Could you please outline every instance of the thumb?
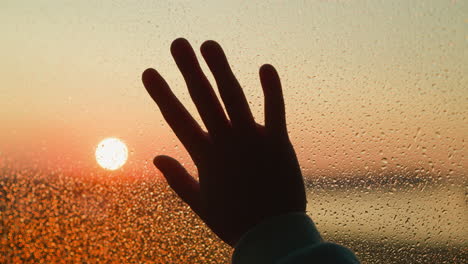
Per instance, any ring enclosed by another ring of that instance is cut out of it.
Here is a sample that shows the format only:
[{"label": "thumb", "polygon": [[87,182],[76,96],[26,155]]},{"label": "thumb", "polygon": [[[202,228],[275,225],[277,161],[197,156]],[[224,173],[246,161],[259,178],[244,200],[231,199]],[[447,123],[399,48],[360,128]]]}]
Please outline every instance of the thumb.
[{"label": "thumb", "polygon": [[155,165],[162,173],[169,185],[185,203],[187,203],[198,215],[200,212],[201,201],[200,196],[200,187],[198,181],[193,178],[187,171],[178,161],[171,157],[162,155],[155,157],[154,162]]}]

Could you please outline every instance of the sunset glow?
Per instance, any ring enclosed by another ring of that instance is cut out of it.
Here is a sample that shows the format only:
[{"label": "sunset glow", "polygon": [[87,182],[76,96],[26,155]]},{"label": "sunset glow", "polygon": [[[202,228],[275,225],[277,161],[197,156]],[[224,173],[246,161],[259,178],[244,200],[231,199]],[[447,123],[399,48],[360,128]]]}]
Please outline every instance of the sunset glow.
[{"label": "sunset glow", "polygon": [[98,144],[95,154],[96,156],[96,160],[101,167],[108,170],[115,170],[123,166],[126,162],[128,158],[128,150],[126,145],[120,140],[116,138],[106,138]]},{"label": "sunset glow", "polygon": [[[0,0],[0,73],[0,231],[0,263],[231,263],[233,248],[218,237],[192,208],[209,205],[210,212],[240,215],[250,225],[277,214],[299,209],[310,217],[326,241],[337,243],[355,252],[362,263],[467,263],[468,105],[468,1],[458,0],[436,1],[376,0],[246,1],[121,1]],[[258,70],[265,64],[272,64],[279,74],[282,90],[270,89],[274,80]],[[225,56],[210,56],[208,39],[215,41],[222,47],[230,66],[216,66]],[[185,38],[193,48],[194,54],[172,43],[179,38]],[[257,132],[247,133],[243,116],[254,119]],[[233,203],[227,194],[250,198],[248,202]],[[269,129],[273,120],[287,125],[286,130]],[[143,79],[143,72],[151,67],[159,74]],[[304,199],[299,174],[303,177],[307,205],[302,207]],[[283,200],[267,198],[277,192]],[[270,226],[271,235],[281,232]],[[254,169],[255,177],[244,177]],[[260,151],[267,146],[272,152]],[[243,176],[242,184],[234,184]]]}]

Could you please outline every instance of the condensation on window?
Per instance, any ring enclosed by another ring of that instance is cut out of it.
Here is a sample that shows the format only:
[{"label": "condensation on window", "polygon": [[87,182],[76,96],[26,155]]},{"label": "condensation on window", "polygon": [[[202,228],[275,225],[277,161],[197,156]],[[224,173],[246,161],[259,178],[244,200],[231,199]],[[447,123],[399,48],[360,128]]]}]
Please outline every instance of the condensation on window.
[{"label": "condensation on window", "polygon": [[[200,121],[182,78],[170,55],[170,42],[184,36],[197,49],[205,40],[214,39],[223,46],[248,98],[257,122],[263,123],[263,99],[257,69],[264,63],[274,64],[282,78],[290,136],[298,156],[307,187],[308,197],[307,211],[326,239],[351,248],[363,263],[467,263],[466,160],[465,139],[467,134],[468,6],[467,1],[326,1],[208,1],[7,1],[0,4],[0,30],[2,34],[0,96],[0,204],[1,224],[0,263],[108,262],[119,263],[228,263],[233,250],[221,242],[169,188],[151,161],[155,155],[165,154],[177,157],[195,176],[197,171],[183,147],[175,137],[141,84],[140,74],[149,66],[158,69],[190,112]],[[98,144],[106,138],[115,138],[124,143],[118,163],[97,164],[95,154]],[[203,61],[202,66],[210,80],[214,81]]]}]

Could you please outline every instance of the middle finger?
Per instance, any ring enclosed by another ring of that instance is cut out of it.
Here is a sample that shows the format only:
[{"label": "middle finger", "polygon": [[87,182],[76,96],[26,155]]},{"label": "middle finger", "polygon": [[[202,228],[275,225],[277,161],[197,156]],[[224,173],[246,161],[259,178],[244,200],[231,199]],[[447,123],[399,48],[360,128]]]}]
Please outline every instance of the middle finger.
[{"label": "middle finger", "polygon": [[214,91],[202,70],[199,64],[195,54],[187,39],[179,38],[174,41],[171,46],[171,51],[176,63],[184,78],[192,99],[195,104],[200,115],[211,136],[215,139],[224,134],[229,127],[229,124],[223,109]]}]

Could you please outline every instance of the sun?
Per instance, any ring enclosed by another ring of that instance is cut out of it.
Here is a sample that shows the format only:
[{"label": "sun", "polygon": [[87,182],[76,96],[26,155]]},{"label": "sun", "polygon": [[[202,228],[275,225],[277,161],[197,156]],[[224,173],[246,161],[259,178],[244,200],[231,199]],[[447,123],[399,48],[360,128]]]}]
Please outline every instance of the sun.
[{"label": "sun", "polygon": [[126,162],[128,158],[128,149],[124,142],[117,138],[106,138],[99,143],[96,150],[95,154],[97,163],[103,168],[109,170],[115,170],[123,166]]}]

